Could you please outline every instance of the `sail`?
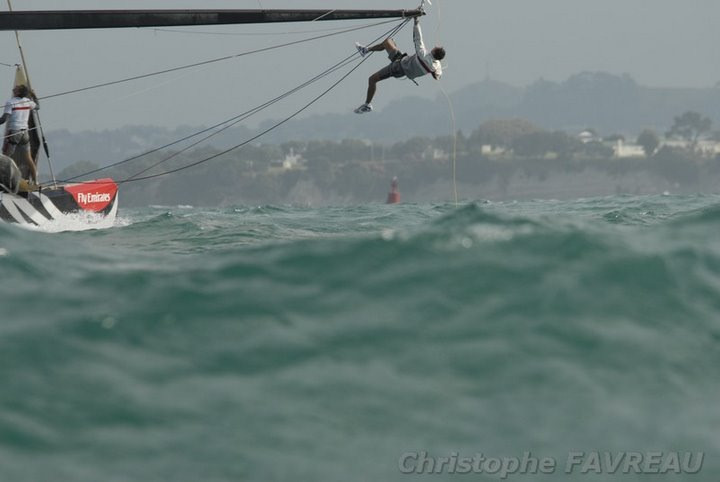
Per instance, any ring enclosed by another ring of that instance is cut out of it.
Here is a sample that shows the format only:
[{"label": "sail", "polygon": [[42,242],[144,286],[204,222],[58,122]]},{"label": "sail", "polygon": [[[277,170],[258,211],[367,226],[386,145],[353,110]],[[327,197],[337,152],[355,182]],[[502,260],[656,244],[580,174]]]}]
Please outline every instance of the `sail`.
[{"label": "sail", "polygon": [[13,86],[15,87],[21,85],[26,85],[26,87],[28,83],[27,81],[27,77],[24,70],[19,64],[16,69],[15,77]]},{"label": "sail", "polygon": [[151,27],[264,23],[370,19],[415,17],[423,13],[418,10],[256,10],[120,10],[22,11],[0,12],[0,30],[34,30]]}]

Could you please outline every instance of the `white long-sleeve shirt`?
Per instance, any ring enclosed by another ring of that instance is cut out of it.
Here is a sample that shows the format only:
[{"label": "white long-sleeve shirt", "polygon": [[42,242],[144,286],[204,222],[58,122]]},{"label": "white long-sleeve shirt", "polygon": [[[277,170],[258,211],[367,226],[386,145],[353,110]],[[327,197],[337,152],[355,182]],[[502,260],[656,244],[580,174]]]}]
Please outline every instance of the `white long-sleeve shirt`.
[{"label": "white long-sleeve shirt", "polygon": [[434,59],[430,51],[429,53],[424,44],[421,29],[419,23],[414,24],[413,37],[416,52],[415,55],[405,57],[401,60],[401,64],[405,73],[408,78],[413,79],[428,74],[434,74],[437,79],[442,75],[442,70],[441,61]]},{"label": "white long-sleeve shirt", "polygon": [[31,110],[37,109],[37,104],[28,98],[24,97],[14,97],[6,102],[3,113],[8,115],[7,125],[8,130],[17,131],[27,129]]}]

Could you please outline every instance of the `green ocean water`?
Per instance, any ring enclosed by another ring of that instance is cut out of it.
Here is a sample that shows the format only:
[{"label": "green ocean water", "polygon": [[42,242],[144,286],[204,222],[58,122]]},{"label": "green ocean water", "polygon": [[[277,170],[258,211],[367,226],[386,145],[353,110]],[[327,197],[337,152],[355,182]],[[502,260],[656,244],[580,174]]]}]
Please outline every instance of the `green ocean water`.
[{"label": "green ocean water", "polygon": [[[623,196],[580,200],[492,203],[372,205],[316,208],[277,206],[220,208],[162,207],[120,211],[118,226],[108,230],[47,234],[0,223],[0,481],[328,481],[501,480],[496,474],[402,475],[398,460],[404,453],[425,451],[433,456],[486,454],[497,457],[520,457],[525,452],[557,459],[562,467],[552,476],[511,474],[507,480],[720,480],[720,196]],[[698,475],[563,474],[567,453],[576,451],[703,452],[705,461]]]}]

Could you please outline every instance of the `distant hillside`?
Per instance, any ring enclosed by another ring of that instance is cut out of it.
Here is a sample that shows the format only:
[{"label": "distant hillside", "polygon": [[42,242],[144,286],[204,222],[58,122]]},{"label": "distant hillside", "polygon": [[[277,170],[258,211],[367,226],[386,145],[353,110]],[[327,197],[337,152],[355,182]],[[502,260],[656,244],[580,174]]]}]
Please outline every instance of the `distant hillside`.
[{"label": "distant hillside", "polygon": [[690,89],[651,88],[637,85],[629,76],[615,76],[604,73],[583,73],[573,76],[561,84],[539,80],[524,90],[521,102],[514,109],[515,116],[528,119],[545,128],[568,130],[577,130],[585,128],[592,128],[604,135],[618,132],[634,134],[645,128],[653,128],[663,133],[672,123],[673,117],[689,110],[695,110],[709,117],[716,123],[720,120],[720,88]]},{"label": "distant hillside", "polygon": [[[565,130],[571,132],[592,128],[601,135],[619,133],[634,135],[646,128],[653,128],[662,134],[672,123],[673,117],[689,110],[695,110],[710,118],[716,127],[720,124],[720,88],[692,89],[653,88],[641,86],[628,76],[585,72],[573,76],[563,82],[538,81],[525,88],[514,87],[497,81],[487,80],[467,86],[451,95],[458,129],[471,133],[485,120],[503,118],[525,118],[543,128]],[[368,122],[367,116],[358,116],[352,113],[316,115],[300,120],[292,121],[261,139],[263,143],[275,143],[298,139],[318,139],[337,140],[346,138],[369,139],[378,142],[389,142],[412,137],[441,135],[449,129],[448,103],[442,97],[432,100],[415,97],[407,97],[392,102],[382,109],[373,113],[372,122]],[[112,131],[71,133],[67,131],[48,132],[54,161],[60,169],[80,159],[103,165],[171,142],[203,128],[185,126],[172,130],[154,127],[131,126]],[[219,148],[235,145],[252,136],[253,132],[246,128],[235,128],[211,140],[213,146]],[[259,132],[274,124],[269,121],[260,126]]]},{"label": "distant hillside", "polygon": [[[694,89],[640,87],[628,76],[617,76],[605,73],[580,73],[560,83],[539,80],[524,89],[491,80],[487,80],[473,84],[451,94],[458,128],[469,133],[485,120],[504,118],[525,118],[546,129],[576,132],[590,127],[602,135],[617,133],[636,134],[646,128],[652,128],[662,133],[672,124],[673,117],[689,110],[695,110],[710,118],[716,126],[720,123],[720,88]],[[447,129],[450,120],[445,98],[430,100],[413,97],[407,97],[390,103],[387,107],[374,114],[373,123],[352,114],[340,115],[319,115],[294,123],[272,137],[275,141],[302,138],[316,138],[339,139],[351,137],[387,141],[419,135],[423,136],[440,134]]]}]

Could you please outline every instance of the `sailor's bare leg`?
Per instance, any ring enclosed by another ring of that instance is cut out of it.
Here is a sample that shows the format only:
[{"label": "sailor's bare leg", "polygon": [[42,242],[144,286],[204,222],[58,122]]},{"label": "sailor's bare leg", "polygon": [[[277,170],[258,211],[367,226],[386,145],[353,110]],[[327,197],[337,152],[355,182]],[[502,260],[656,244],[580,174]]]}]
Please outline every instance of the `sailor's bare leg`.
[{"label": "sailor's bare leg", "polygon": [[[385,50],[388,54],[399,51],[397,45],[392,38],[387,38],[382,42],[368,48],[369,51],[376,52]],[[377,89],[377,83],[382,80],[377,72],[376,73],[369,77],[367,94],[366,99],[366,104],[371,104]]]},{"label": "sailor's bare leg", "polygon": [[366,104],[370,104],[376,92],[377,88],[377,83],[381,80],[379,75],[376,73],[369,77],[368,83],[368,87],[366,99]]},{"label": "sailor's bare leg", "polygon": [[378,44],[368,47],[368,51],[375,52],[379,52],[384,50],[390,53],[390,52],[398,49],[397,45],[392,38],[387,38],[382,42]]},{"label": "sailor's bare leg", "polygon": [[37,184],[37,167],[35,163],[31,157],[29,149],[24,152],[25,161],[27,164],[29,170],[30,176],[30,180]]},{"label": "sailor's bare leg", "polygon": [[16,150],[16,155],[15,157],[19,163],[18,167],[20,167],[23,174],[27,174],[28,180],[37,183],[37,168],[30,154],[30,149],[24,149],[20,148],[19,150]]}]

